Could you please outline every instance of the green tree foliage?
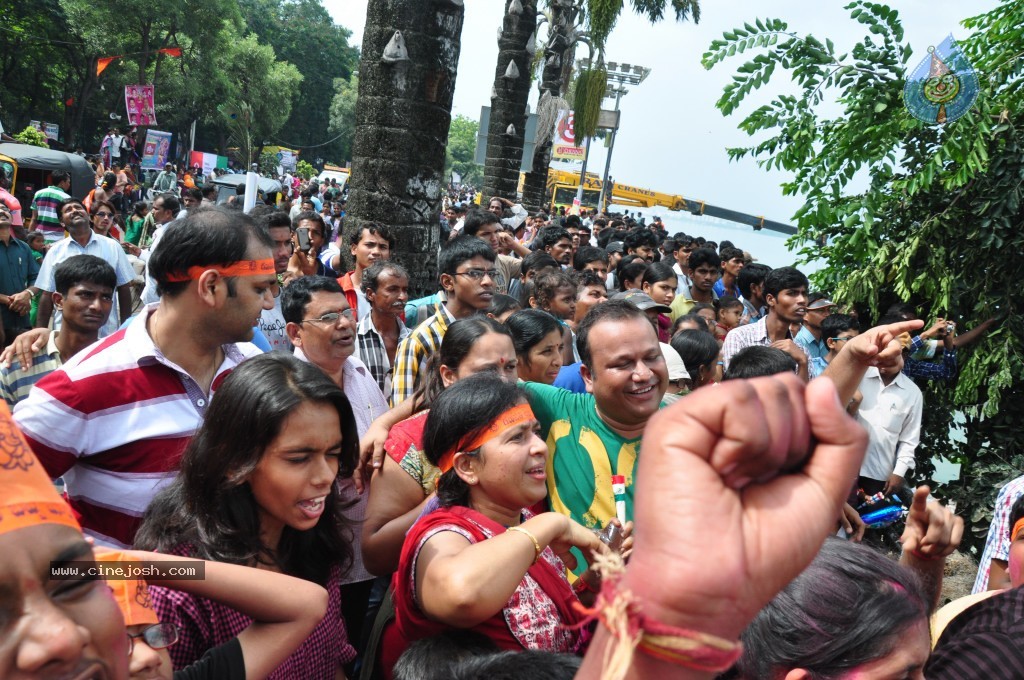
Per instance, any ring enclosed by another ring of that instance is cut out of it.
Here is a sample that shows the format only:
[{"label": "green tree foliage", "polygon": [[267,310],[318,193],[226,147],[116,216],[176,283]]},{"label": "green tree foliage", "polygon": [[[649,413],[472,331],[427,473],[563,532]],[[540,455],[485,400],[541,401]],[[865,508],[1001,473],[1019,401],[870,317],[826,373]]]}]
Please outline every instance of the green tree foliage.
[{"label": "green tree foliage", "polygon": [[358,76],[354,73],[347,79],[338,78],[334,82],[334,95],[331,101],[329,131],[331,136],[341,135],[335,145],[337,152],[333,159],[342,163],[351,159],[351,153],[355,132],[355,107],[358,94]]},{"label": "green tree foliage", "polygon": [[291,112],[278,135],[286,147],[318,145],[314,153],[329,158],[347,157],[348,150],[337,141],[319,147],[332,136],[327,130],[336,79],[348,79],[355,70],[358,60],[358,49],[348,43],[352,31],[334,23],[320,0],[241,0],[239,4],[249,30],[257,35],[260,41],[273,47],[278,58],[294,65],[302,76],[302,85],[296,94]]},{"label": "green tree foliage", "polygon": [[[677,21],[683,21],[691,17],[695,24],[700,21],[700,9],[699,0],[631,0],[630,4],[636,13],[647,18],[653,23],[663,20],[667,8],[674,12]],[[624,0],[586,0],[590,34],[596,45],[602,49],[616,22],[624,6]]]},{"label": "green tree foliage", "polygon": [[[93,152],[109,126],[126,127],[123,91],[124,85],[142,82],[155,84],[158,128],[174,132],[186,143],[193,120],[197,122],[198,149],[225,151],[231,133],[217,109],[220,104],[251,100],[258,122],[269,122],[251,133],[258,144],[294,128],[300,143],[319,143],[326,138],[331,89],[334,77],[348,77],[357,59],[357,49],[348,45],[349,31],[332,23],[320,0],[151,0],[38,0],[32,3],[0,1],[0,113],[7,128],[20,129],[30,118],[60,123],[63,142]],[[124,54],[96,77],[97,58]],[[175,59],[157,52],[163,47],[181,47],[183,56]],[[293,64],[290,70],[274,64]]]},{"label": "green tree foliage", "polygon": [[929,126],[911,117],[902,102],[903,85],[926,46],[919,46],[913,63],[897,11],[881,4],[858,1],[847,5],[851,18],[867,29],[867,35],[844,53],[831,40],[799,35],[778,19],[760,19],[733,29],[711,43],[703,62],[709,68],[739,53],[752,54],[739,68],[717,104],[725,115],[738,110],[748,96],[783,70],[787,92],[797,87],[797,94],[781,94],[743,117],[738,127],[755,138],[751,146],[729,149],[732,158],[753,157],[763,167],[791,172],[782,191],[805,199],[795,216],[800,231],[793,243],[803,245],[804,258],[823,257],[829,265],[815,276],[816,287],[832,291],[837,300],[869,307],[874,317],[895,299],[913,302],[924,317],[946,316],[966,330],[993,316],[1003,321],[976,346],[959,354],[961,369],[956,386],[928,385],[922,457],[940,454],[962,465],[960,480],[941,491],[958,500],[972,532],[968,542],[983,540],[997,486],[1020,473],[1024,451],[1015,432],[1024,410],[1018,395],[1024,381],[1024,329],[1015,292],[1024,269],[1014,254],[1024,247],[1024,114],[1021,107],[1024,88],[1024,5],[1006,1],[993,11],[962,22],[970,32],[958,42],[979,73],[982,91],[973,110],[950,124]]},{"label": "green tree foliage", "polygon": [[449,131],[444,174],[446,181],[450,179],[453,170],[461,176],[464,183],[479,187],[483,180],[483,169],[481,165],[475,163],[474,159],[479,122],[462,115],[457,115],[452,118]]}]

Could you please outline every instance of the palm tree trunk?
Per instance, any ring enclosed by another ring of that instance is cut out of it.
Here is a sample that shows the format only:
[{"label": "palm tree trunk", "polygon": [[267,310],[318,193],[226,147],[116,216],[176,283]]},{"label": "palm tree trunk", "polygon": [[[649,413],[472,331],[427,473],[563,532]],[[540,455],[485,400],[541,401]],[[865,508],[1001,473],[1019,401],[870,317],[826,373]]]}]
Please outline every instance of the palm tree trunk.
[{"label": "palm tree trunk", "polygon": [[[487,151],[482,192],[483,200],[498,196],[514,200],[517,194],[527,117],[527,107],[531,81],[530,74],[532,55],[527,49],[527,44],[537,25],[536,0],[526,0],[521,3],[523,10],[521,14],[509,14],[509,8],[514,0],[506,0],[506,8],[496,67],[487,140]],[[515,74],[509,74],[509,63],[515,63]]]},{"label": "palm tree trunk", "polygon": [[[437,254],[440,243],[440,206],[444,186],[443,171],[464,14],[463,4],[454,0],[369,0],[361,55],[348,211],[344,230],[346,238],[370,221],[387,225],[397,241],[394,256],[411,272],[410,291],[413,295],[437,291]],[[384,49],[394,45],[399,30],[409,56],[396,60],[394,51]]]},{"label": "palm tree trunk", "polygon": [[[551,0],[549,4],[551,11],[551,23],[549,27],[549,39],[545,51],[545,61],[540,88],[542,96],[546,91],[553,97],[562,95],[564,88],[566,70],[571,66],[574,53],[574,43],[570,42],[569,33],[573,28],[579,9],[575,2],[564,0]],[[531,212],[546,208],[545,197],[548,171],[551,159],[552,145],[549,140],[535,148],[533,160],[532,170],[526,174],[523,193],[523,205]]]}]

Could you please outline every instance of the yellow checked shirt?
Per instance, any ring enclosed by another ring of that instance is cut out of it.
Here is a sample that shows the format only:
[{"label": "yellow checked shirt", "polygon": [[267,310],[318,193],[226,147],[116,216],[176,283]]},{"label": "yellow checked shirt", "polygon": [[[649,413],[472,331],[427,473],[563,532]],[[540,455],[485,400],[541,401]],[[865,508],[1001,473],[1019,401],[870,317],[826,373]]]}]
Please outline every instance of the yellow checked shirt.
[{"label": "yellow checked shirt", "polygon": [[400,342],[396,352],[396,361],[392,378],[393,382],[392,407],[397,406],[404,401],[412,397],[424,370],[427,357],[439,348],[449,325],[456,321],[444,305],[440,305],[435,315],[421,324],[407,337]]}]

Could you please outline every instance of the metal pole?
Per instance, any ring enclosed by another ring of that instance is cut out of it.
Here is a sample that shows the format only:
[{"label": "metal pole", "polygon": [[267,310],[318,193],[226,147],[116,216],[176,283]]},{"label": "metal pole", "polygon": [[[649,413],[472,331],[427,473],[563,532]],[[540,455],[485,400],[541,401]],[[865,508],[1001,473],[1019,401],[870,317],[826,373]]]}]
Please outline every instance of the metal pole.
[{"label": "metal pole", "polygon": [[576,201],[579,203],[579,207],[582,208],[582,201],[589,155],[591,139],[592,138],[588,137],[585,140],[585,153],[582,167],[580,175],[579,185],[576,197]]},{"label": "metal pole", "polygon": [[[605,203],[606,195],[610,197],[611,192],[606,192],[606,188],[609,180],[610,165],[614,148],[614,144],[617,131],[617,127],[611,131],[611,137],[602,178],[598,206],[599,212],[605,213]],[[618,111],[623,90],[621,86],[616,89],[615,105],[614,110]]]},{"label": "metal pole", "polygon": [[194,119],[191,124],[190,139],[190,152],[195,150],[196,125],[197,121]]}]

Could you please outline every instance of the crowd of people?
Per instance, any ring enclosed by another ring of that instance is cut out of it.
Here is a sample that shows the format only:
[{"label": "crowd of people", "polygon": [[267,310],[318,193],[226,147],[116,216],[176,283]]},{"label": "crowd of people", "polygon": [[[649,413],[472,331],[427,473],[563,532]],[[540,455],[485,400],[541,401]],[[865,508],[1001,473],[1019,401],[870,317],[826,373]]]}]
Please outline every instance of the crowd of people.
[{"label": "crowd of people", "polygon": [[[387,225],[364,221],[345,229],[337,184],[302,183],[278,205],[213,205],[201,188],[160,192],[127,216],[101,182],[89,205],[67,195],[66,177],[56,172],[24,228],[46,244],[15,238],[10,210],[0,204],[0,298],[6,349],[0,360],[0,535],[0,677],[315,678],[1015,678],[1024,671],[1014,636],[1024,540],[1024,476],[1003,490],[973,599],[937,609],[945,559],[960,543],[964,523],[915,483],[923,402],[919,381],[955,379],[958,351],[984,334],[994,319],[960,335],[944,318],[926,325],[911,306],[898,303],[874,321],[835,303],[793,266],[770,268],[742,249],[612,214],[548,215],[497,197],[477,206],[466,187],[452,188],[433,295],[410,300],[410,263],[394,259],[396,242]],[[99,563],[206,566],[205,581],[189,581],[157,568],[138,581],[54,578],[52,566]],[[883,505],[906,510],[898,562],[872,546],[865,516]]]}]

